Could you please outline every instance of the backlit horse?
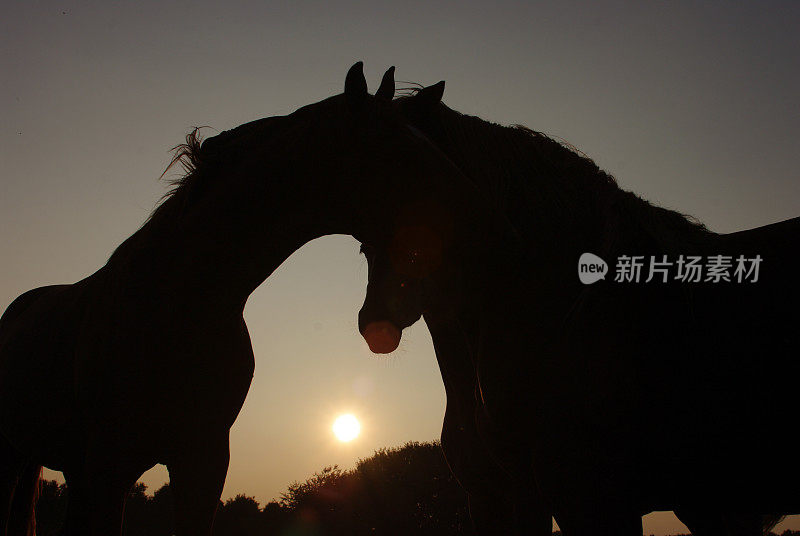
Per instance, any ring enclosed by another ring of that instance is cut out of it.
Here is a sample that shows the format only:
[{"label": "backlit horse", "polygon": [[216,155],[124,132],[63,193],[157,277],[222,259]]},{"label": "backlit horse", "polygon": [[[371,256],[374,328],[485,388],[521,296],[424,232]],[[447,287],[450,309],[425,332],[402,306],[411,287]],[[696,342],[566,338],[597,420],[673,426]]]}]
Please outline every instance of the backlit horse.
[{"label": "backlit horse", "polygon": [[[491,436],[479,434],[476,422],[476,411],[481,410],[478,401],[478,384],[468,339],[450,303],[445,298],[438,298],[438,291],[425,276],[433,269],[441,269],[441,241],[436,238],[440,233],[438,225],[416,221],[400,228],[399,239],[392,239],[390,249],[380,249],[367,243],[362,244],[361,250],[368,262],[368,291],[359,316],[359,328],[371,350],[377,353],[389,353],[396,349],[400,340],[400,329],[412,325],[422,316],[431,335],[446,394],[446,409],[441,434],[441,445],[450,470],[468,494],[470,516],[478,534],[545,536],[552,533],[552,514],[545,503],[537,494],[530,469],[521,472],[517,466],[503,466],[486,445]],[[405,256],[401,251],[411,245]]]},{"label": "backlit horse", "polygon": [[[459,413],[472,413],[471,441],[491,453],[491,462],[478,462],[476,475],[494,463],[521,486],[529,479],[546,504],[538,510],[553,512],[566,535],[641,534],[641,515],[654,510],[673,510],[694,534],[756,535],[772,526],[783,514],[800,512],[800,467],[795,446],[772,435],[798,419],[796,380],[800,372],[798,327],[800,218],[744,232],[720,235],[676,212],[657,207],[622,189],[589,159],[539,133],[520,127],[504,127],[456,112],[441,104],[442,82],[394,102],[419,135],[440,150],[478,188],[493,214],[486,233],[474,236],[469,250],[443,248],[441,244],[470,242],[459,230],[432,220],[411,221],[399,236],[365,236],[362,247],[370,264],[369,287],[359,318],[360,330],[374,352],[389,352],[398,345],[401,331],[423,316],[430,329],[443,377]],[[585,252],[609,261],[605,279],[586,286],[579,279],[579,261]],[[697,257],[709,271],[686,277],[686,262]],[[632,259],[644,264],[636,278],[625,267]],[[737,259],[749,264],[740,272]],[[470,452],[452,449],[454,457]]]},{"label": "backlit horse", "polygon": [[19,296],[0,319],[0,534],[32,534],[36,486],[42,465],[63,472],[70,492],[65,533],[100,536],[119,534],[127,492],[143,472],[159,462],[167,465],[176,508],[176,535],[209,535],[229,463],[228,433],[246,397],[254,369],[254,356],[242,312],[249,295],[293,252],[313,238],[336,233],[359,235],[362,229],[389,228],[398,209],[409,205],[416,215],[446,198],[459,208],[470,205],[468,188],[450,192],[454,170],[439,153],[407,128],[391,104],[394,91],[393,69],[388,70],[375,97],[368,94],[360,62],[348,71],[344,93],[305,107],[289,115],[254,121],[201,142],[193,132],[176,157],[188,171],[144,225],[114,251],[106,265],[78,283],[37,288]]}]

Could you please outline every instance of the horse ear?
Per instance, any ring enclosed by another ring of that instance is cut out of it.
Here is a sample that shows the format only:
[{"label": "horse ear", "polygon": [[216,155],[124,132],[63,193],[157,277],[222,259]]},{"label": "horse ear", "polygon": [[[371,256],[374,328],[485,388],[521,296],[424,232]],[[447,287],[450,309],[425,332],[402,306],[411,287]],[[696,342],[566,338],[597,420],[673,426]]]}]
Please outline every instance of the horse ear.
[{"label": "horse ear", "polygon": [[395,67],[391,66],[385,73],[382,79],[380,86],[375,95],[376,98],[386,101],[390,101],[393,99],[395,91],[395,86],[394,75]]},{"label": "horse ear", "polygon": [[418,91],[410,100],[417,107],[421,109],[431,109],[436,105],[440,103],[443,95],[445,84],[444,80],[433,85],[426,87]]},{"label": "horse ear", "polygon": [[359,61],[350,68],[346,76],[344,93],[348,104],[353,108],[358,108],[366,99],[368,94],[366,82],[363,71],[363,62]]}]

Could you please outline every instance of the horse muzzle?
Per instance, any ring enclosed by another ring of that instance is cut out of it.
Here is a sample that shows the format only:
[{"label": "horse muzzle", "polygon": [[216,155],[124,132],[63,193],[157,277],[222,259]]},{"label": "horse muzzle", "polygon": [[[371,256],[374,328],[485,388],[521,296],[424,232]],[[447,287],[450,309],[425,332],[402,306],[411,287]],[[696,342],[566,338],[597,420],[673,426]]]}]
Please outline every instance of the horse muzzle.
[{"label": "horse muzzle", "polygon": [[373,353],[386,354],[393,352],[399,345],[401,338],[401,331],[395,325],[388,321],[374,321],[367,324],[360,332]]}]

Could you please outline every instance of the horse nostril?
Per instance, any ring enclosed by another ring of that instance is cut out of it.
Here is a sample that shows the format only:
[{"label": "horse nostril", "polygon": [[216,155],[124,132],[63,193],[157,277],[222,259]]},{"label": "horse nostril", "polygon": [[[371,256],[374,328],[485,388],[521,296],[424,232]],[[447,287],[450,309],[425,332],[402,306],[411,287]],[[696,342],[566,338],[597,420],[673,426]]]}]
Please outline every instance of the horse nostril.
[{"label": "horse nostril", "polygon": [[391,322],[385,321],[375,321],[368,324],[363,330],[362,335],[373,353],[385,354],[390,353],[398,348],[401,337],[401,332]]}]

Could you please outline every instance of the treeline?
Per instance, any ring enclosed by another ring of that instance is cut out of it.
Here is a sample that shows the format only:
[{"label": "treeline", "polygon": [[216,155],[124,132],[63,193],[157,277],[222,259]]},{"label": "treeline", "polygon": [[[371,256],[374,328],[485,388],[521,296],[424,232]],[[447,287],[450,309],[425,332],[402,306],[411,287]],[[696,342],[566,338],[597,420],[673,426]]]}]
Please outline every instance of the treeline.
[{"label": "treeline", "polygon": [[[253,497],[240,495],[219,504],[214,530],[214,536],[292,536],[431,535],[474,535],[468,512],[466,495],[450,473],[439,444],[410,442],[403,447],[379,450],[370,458],[359,461],[355,469],[344,471],[335,466],[327,467],[304,482],[291,484],[279,500],[270,502],[262,507]],[[127,500],[123,535],[128,536],[169,536],[174,533],[171,492],[168,483],[149,496],[145,484],[138,483]],[[44,481],[36,510],[38,535],[47,536],[56,534],[65,518],[67,488],[54,481]],[[785,530],[780,535],[772,533],[768,536],[800,536],[800,531]]]},{"label": "treeline", "polygon": [[[281,498],[262,507],[254,498],[242,495],[220,503],[214,527],[214,536],[331,535],[384,535],[403,534],[432,535],[474,535],[468,513],[466,495],[450,473],[438,443],[423,443],[411,442],[401,448],[379,450],[370,458],[359,461],[354,470],[344,471],[335,466],[327,467],[304,482],[291,484]],[[170,536],[173,532],[172,498],[168,483],[149,496],[145,484],[137,483],[127,500],[123,535],[128,536]],[[53,481],[44,481],[36,510],[37,533],[43,536],[55,534],[60,527],[65,514],[67,495],[66,487]]]}]

